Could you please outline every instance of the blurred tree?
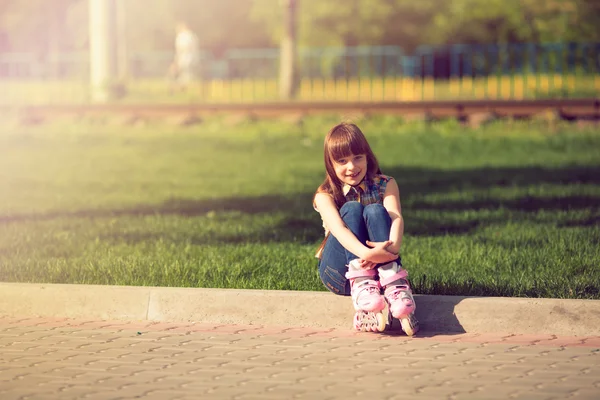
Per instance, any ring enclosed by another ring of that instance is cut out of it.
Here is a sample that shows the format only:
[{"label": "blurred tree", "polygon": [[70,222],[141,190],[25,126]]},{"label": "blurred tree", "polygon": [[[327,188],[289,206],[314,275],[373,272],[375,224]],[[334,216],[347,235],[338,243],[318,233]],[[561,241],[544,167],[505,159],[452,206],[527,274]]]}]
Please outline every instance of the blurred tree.
[{"label": "blurred tree", "polygon": [[[298,44],[304,46],[399,45],[410,51],[420,44],[530,42],[583,41],[600,41],[600,0],[329,0],[303,0],[298,9]],[[282,33],[282,10],[274,0],[119,0],[126,14],[127,27],[125,40],[130,53],[155,50],[173,50],[174,24],[179,20],[186,20],[199,37],[203,49],[209,49],[218,57],[228,48],[251,47],[277,47]],[[33,52],[41,56],[59,50],[85,50],[88,45],[87,18],[87,0],[0,0],[0,37],[5,36],[0,46],[11,51]]]},{"label": "blurred tree", "polygon": [[21,50],[32,51],[43,57],[47,54],[69,48],[69,41],[65,29],[65,22],[68,9],[72,4],[82,0],[0,0],[0,30],[7,33],[9,45],[12,51],[17,51]]},{"label": "blurred tree", "polygon": [[[427,41],[433,44],[464,43],[496,43],[584,41],[599,37],[597,28],[599,20],[600,2],[595,0],[454,0],[450,2],[437,2],[436,7],[430,15],[432,24],[431,28],[424,32]],[[398,9],[413,8],[408,0],[397,0]],[[593,30],[596,35],[590,35]],[[429,1],[430,6],[435,2]]]},{"label": "blurred tree", "polygon": [[[326,2],[318,0],[305,0],[299,10],[299,43],[304,46],[349,45],[373,45],[380,44],[399,45],[410,51],[420,44],[478,43],[543,42],[600,40],[600,0],[423,0],[419,1],[409,0],[330,0]],[[265,24],[274,42],[281,34],[280,21],[282,17],[280,9],[273,7],[273,0],[254,0],[251,17],[255,20]]]},{"label": "blurred tree", "polygon": [[583,41],[587,39],[580,28],[586,25],[585,17],[581,13],[587,0],[490,0],[484,3],[477,0],[455,0],[444,14],[435,15],[436,36],[434,41],[440,43],[458,42],[473,43],[544,42],[577,41]]},{"label": "blurred tree", "polygon": [[429,35],[433,43],[497,43],[520,42],[532,37],[532,27],[524,22],[521,7],[521,0],[488,0],[484,2],[477,0],[454,0],[441,10],[434,13],[432,20],[434,28]]},{"label": "blurred tree", "polygon": [[527,6],[527,10],[531,16],[531,20],[539,32],[541,41],[600,41],[600,0],[523,0]]},{"label": "blurred tree", "polygon": [[[576,8],[582,23],[576,25],[575,31],[577,31],[577,36],[583,40],[595,42],[600,42],[600,1],[596,0],[580,0],[581,2],[580,6]],[[569,24],[570,29],[575,24]]]},{"label": "blurred tree", "polygon": [[439,14],[444,15],[450,6],[450,2],[435,0],[424,0],[420,1],[404,0],[386,0],[392,10],[388,16],[388,21],[384,24],[385,30],[380,42],[381,44],[402,46],[407,51],[412,51],[419,45],[436,43],[440,41],[440,35],[436,34],[437,27],[434,20],[435,15]]},{"label": "blurred tree", "polygon": [[280,50],[279,83],[281,99],[290,100],[296,95],[298,83],[297,78],[297,49],[296,42],[297,10],[298,0],[280,0],[280,4],[284,14],[282,19],[283,33],[281,37]]},{"label": "blurred tree", "polygon": [[[303,0],[299,7],[299,27],[298,32],[300,44],[307,46],[328,46],[341,45],[350,46],[376,44],[382,39],[385,31],[384,25],[389,22],[389,16],[392,11],[392,6],[388,0],[351,0],[337,1]],[[273,5],[273,0],[254,0],[251,15],[252,19],[265,24],[274,42],[282,35],[281,26],[282,11]]]}]

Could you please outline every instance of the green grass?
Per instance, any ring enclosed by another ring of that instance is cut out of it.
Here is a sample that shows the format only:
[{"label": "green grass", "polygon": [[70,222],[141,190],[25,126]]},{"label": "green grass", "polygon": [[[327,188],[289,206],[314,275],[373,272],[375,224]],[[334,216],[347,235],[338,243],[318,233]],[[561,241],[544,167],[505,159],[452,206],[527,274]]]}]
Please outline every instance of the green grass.
[{"label": "green grass", "polygon": [[[248,121],[235,125],[215,116],[194,127],[176,127],[159,121],[145,127],[121,126],[108,119],[103,123],[62,121],[36,126],[19,126],[11,116],[3,116],[0,128],[0,281],[302,290],[324,290],[318,278],[314,252],[323,235],[319,216],[311,207],[312,194],[323,178],[322,139],[337,117],[309,117],[301,127],[276,120]],[[550,127],[535,123],[498,123],[476,130],[461,127],[457,122],[404,124],[394,117],[378,117],[358,122],[370,140],[384,171],[399,181],[406,228],[402,254],[416,292],[424,294],[582,298],[600,299],[600,131],[596,128],[583,129],[567,124]]]}]

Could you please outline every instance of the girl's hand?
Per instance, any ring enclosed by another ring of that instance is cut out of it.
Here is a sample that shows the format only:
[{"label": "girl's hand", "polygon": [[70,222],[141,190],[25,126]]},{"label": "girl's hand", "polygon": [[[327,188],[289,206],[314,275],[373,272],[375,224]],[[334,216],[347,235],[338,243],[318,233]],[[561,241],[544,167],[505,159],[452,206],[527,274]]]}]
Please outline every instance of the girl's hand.
[{"label": "girl's hand", "polygon": [[375,268],[377,265],[378,264],[370,261],[360,259],[360,268],[365,270],[369,270]]},{"label": "girl's hand", "polygon": [[365,254],[364,260],[378,264],[390,262],[397,259],[398,255],[390,253],[387,249],[392,243],[390,240],[382,242],[375,242],[367,241],[366,243],[369,247],[373,247]]},{"label": "girl's hand", "polygon": [[[385,246],[385,250],[392,254],[396,256],[399,256],[399,248],[396,246],[395,246],[393,242],[389,241],[390,243],[391,244],[386,247]],[[367,245],[371,247],[375,247],[376,243],[375,242],[367,241],[366,240]]]}]

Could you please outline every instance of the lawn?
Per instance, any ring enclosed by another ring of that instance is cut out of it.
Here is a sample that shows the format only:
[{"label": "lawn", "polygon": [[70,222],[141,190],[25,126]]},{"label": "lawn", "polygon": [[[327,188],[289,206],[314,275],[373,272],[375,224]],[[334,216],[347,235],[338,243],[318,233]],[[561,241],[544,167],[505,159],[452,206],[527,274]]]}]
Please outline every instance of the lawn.
[{"label": "lawn", "polygon": [[[192,127],[178,127],[158,120],[147,126],[123,126],[110,117],[102,121],[64,120],[36,126],[22,126],[6,114],[0,121],[0,281],[302,290],[324,290],[317,274],[314,252],[323,235],[319,215],[310,207],[313,192],[323,178],[322,140],[328,128],[338,121],[336,116],[308,117],[301,126],[274,119],[233,123],[225,117],[211,117]],[[473,131],[453,121],[430,124],[419,122],[403,123],[400,118],[380,116],[358,121],[378,156],[384,172],[395,177],[400,185],[406,229],[402,256],[416,292],[422,294],[580,298],[600,299],[600,129],[567,124],[548,127],[541,123],[498,122]]]}]

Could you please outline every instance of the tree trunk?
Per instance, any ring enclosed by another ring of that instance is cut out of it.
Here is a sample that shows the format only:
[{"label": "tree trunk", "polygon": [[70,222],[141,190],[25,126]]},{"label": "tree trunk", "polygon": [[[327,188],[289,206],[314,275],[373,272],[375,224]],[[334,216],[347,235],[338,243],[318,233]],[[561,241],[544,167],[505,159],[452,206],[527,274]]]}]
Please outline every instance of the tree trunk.
[{"label": "tree trunk", "polygon": [[296,18],[297,0],[282,0],[284,8],[284,28],[280,46],[280,69],[279,84],[280,98],[283,100],[290,100],[295,97],[297,89],[297,71],[296,38]]}]

